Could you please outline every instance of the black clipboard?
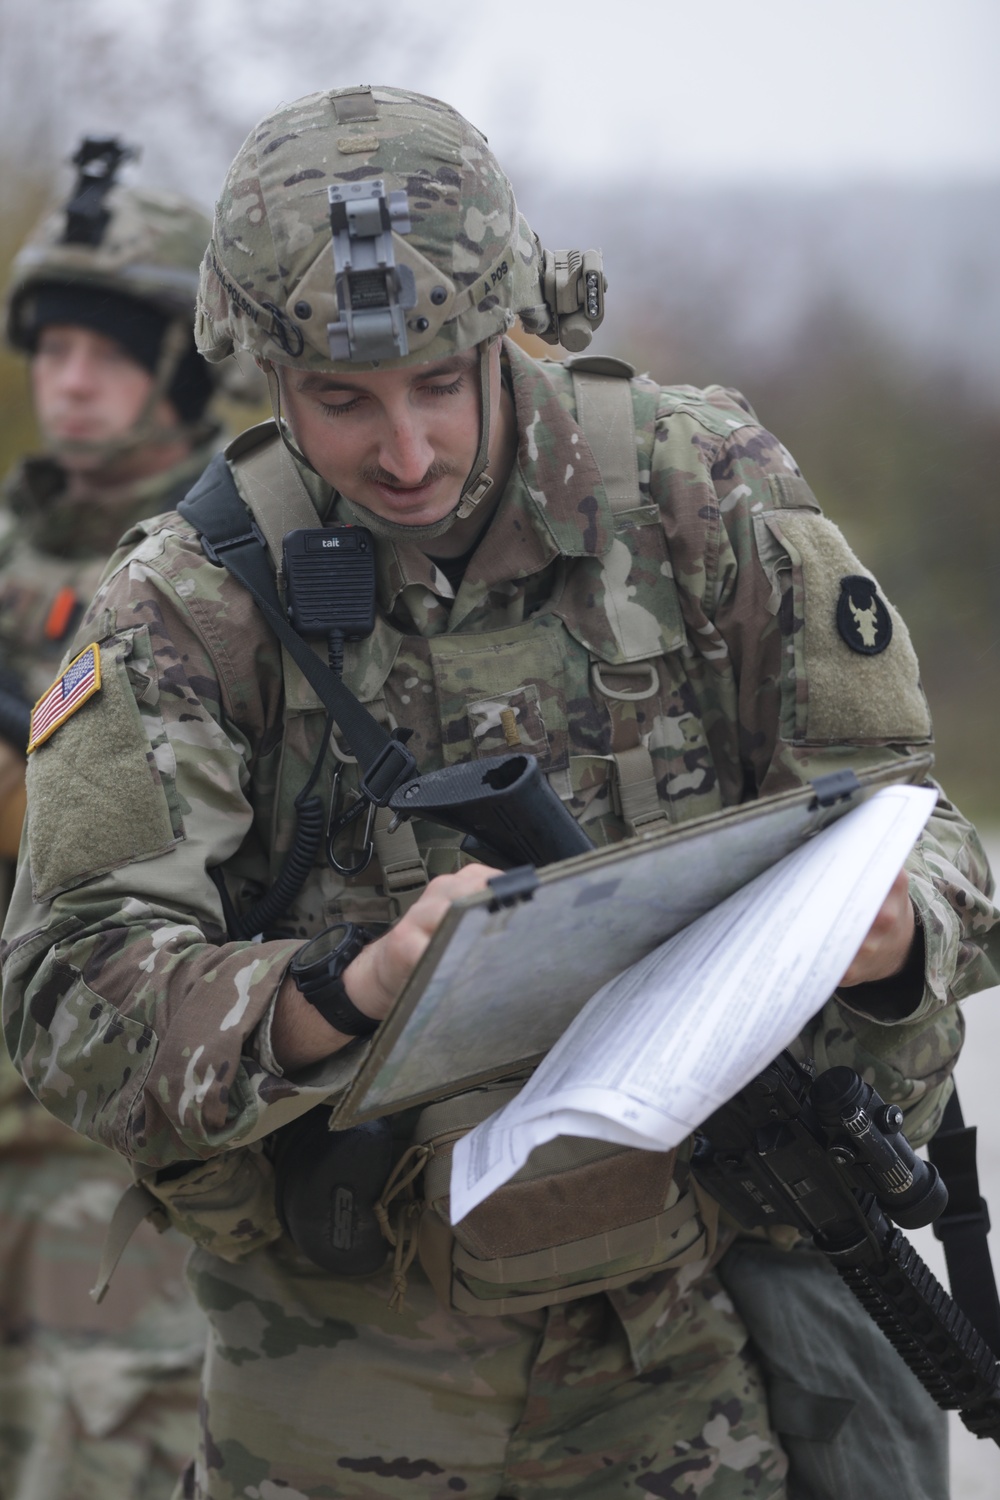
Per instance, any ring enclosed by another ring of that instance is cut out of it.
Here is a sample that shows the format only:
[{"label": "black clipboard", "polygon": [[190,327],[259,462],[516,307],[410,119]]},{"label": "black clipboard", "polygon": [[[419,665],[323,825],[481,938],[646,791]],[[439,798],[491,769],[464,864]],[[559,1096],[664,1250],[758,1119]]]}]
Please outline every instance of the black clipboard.
[{"label": "black clipboard", "polygon": [[333,1128],[342,1128],[442,1097],[537,1064],[600,987],[885,785],[924,782],[934,759],[923,754],[872,770],[836,772],[798,789],[656,831],[534,871],[511,872],[492,881],[488,890],[453,905],[396,1004],[376,1035],[369,1054],[334,1109]]}]

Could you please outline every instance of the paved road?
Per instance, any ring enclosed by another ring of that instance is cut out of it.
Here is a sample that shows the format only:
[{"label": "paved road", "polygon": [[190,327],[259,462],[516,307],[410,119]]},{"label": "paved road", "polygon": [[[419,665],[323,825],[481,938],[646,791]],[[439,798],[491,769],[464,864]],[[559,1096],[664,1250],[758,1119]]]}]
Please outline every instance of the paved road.
[{"label": "paved road", "polygon": [[[1000,1274],[1000,987],[980,993],[964,1005],[968,1034],[956,1075],[966,1122],[978,1126],[978,1159],[981,1189],[990,1206],[994,1227],[989,1239],[994,1267]],[[1000,1448],[990,1440],[979,1441],[964,1428],[957,1416],[951,1417],[951,1476],[952,1500],[997,1500],[1000,1495]],[[923,1256],[942,1282],[948,1286],[943,1254],[930,1229],[918,1231],[911,1236]],[[994,871],[1000,884],[1000,833],[985,839]]]},{"label": "paved road", "polygon": [[[975,996],[964,1005],[968,1029],[966,1042],[956,1075],[966,1121],[978,1127],[978,1158],[982,1191],[990,1204],[994,1228],[989,1238],[994,1266],[1000,1272],[1000,987]],[[952,1500],[997,1500],[1000,1495],[1000,1447],[988,1440],[976,1440],[955,1416],[951,1420]],[[948,1285],[941,1247],[929,1230],[921,1230],[912,1236],[922,1255],[941,1280]],[[994,868],[1000,873],[1000,843],[990,847]]]}]

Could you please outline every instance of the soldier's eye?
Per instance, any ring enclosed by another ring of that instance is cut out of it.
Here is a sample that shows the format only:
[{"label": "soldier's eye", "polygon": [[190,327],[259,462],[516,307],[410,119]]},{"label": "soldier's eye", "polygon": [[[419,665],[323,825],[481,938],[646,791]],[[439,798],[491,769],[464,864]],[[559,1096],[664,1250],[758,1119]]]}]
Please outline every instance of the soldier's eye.
[{"label": "soldier's eye", "polygon": [[457,393],[464,383],[464,374],[460,373],[452,382],[446,385],[429,385],[424,388],[429,393],[436,396],[444,396]]},{"label": "soldier's eye", "polygon": [[321,409],[327,416],[334,417],[350,412],[360,405],[360,397],[355,397],[348,401],[340,403],[334,403],[320,402]]}]

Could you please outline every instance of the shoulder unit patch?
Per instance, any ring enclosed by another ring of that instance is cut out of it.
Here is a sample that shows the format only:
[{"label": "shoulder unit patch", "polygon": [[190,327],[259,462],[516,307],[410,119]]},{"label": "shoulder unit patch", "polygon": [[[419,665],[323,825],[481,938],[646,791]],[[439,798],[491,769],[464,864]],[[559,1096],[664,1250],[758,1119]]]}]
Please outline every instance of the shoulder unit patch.
[{"label": "shoulder unit patch", "polygon": [[28,755],[48,739],[61,725],[100,689],[101,681],[99,646],[95,643],[85,648],[67,667],[35,705],[31,715],[29,742],[27,748]]},{"label": "shoulder unit patch", "polygon": [[837,606],[837,627],[842,638],[853,651],[863,654],[875,655],[884,651],[891,641],[893,632],[892,621],[885,603],[879,595],[872,579],[859,575],[850,575],[840,579],[840,594]]}]

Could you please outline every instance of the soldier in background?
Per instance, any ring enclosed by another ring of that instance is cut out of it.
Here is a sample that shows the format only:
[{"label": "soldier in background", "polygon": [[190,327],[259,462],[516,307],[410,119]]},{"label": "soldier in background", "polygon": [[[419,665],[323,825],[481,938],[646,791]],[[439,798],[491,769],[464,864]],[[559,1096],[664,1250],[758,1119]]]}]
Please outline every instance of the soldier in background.
[{"label": "soldier in background", "polygon": [[[310,649],[278,641],[245,587],[218,563],[241,548],[280,603],[261,538],[278,566],[288,528],[363,524],[373,533],[375,629],[329,651],[334,668],[384,725],[405,727],[422,771],[524,745],[598,845],[790,789],[834,768],[887,766],[931,742],[931,726],[905,625],[881,599],[875,652],[836,600],[862,569],[785,451],[734,392],[660,387],[612,359],[544,366],[502,338],[516,317],[549,340],[583,349],[603,310],[600,260],[541,249],[482,135],[444,104],[399,90],[363,88],[309,96],[260,121],[232,165],[204,266],[196,335],[211,360],[249,350],[267,372],[278,423],[232,443],[182,513],[140,524],[124,542],[74,640],[80,672],[43,726],[31,757],[29,846],[4,934],[4,1016],[20,1067],[55,1114],[127,1155],[197,1244],[191,1274],[211,1323],[201,1452],[187,1492],[204,1500],[618,1498],[778,1500],[872,1494],[890,1473],[907,1500],[939,1500],[947,1487],[938,1444],[916,1451],[904,1367],[890,1367],[882,1413],[862,1387],[892,1356],[879,1333],[845,1389],[826,1360],[845,1293],[828,1266],[808,1325],[819,1368],[784,1371],[781,1403],[714,1268],[730,1240],[692,1186],[685,1147],[674,1164],[633,1152],[614,1164],[623,1192],[607,1193],[603,1164],[564,1152],[506,1213],[453,1233],[427,1182],[393,1204],[370,1136],[331,1137],[327,1118],[450,901],[484,887],[490,870],[469,862],[447,829],[367,817],[344,714],[335,733],[297,666]],[[815,1058],[862,1067],[920,1140],[934,1131],[961,1036],[954,1000],[994,981],[981,940],[997,920],[988,868],[973,831],[943,798],[840,987],[801,1039]],[[322,1172],[344,1151],[359,1198],[391,1232],[362,1266]],[[793,1306],[810,1261],[793,1251],[761,1278]],[[455,1136],[402,1113],[387,1152]],[[793,1441],[826,1451],[819,1482],[803,1477]],[[869,1483],[835,1483],[852,1454],[867,1452]],[[229,494],[236,512],[217,528],[203,503]],[[466,1125],[493,1107],[468,1091]]]},{"label": "soldier in background", "polygon": [[[74,159],[80,175],[68,204],[40,223],[15,260],[7,301],[7,339],[29,359],[31,390],[44,451],[21,462],[5,481],[0,519],[0,708],[0,851],[5,909],[24,809],[25,736],[18,728],[51,681],[118,536],[135,522],[175,506],[210,457],[219,428],[206,414],[219,379],[196,353],[191,330],[199,263],[211,226],[200,210],[174,196],[122,187],[114,178],[128,151],[113,140],[86,140]],[[4,1051],[0,1057],[0,1492],[5,1500],[158,1500],[169,1495],[195,1444],[195,1409],[203,1343],[203,1323],[183,1280],[186,1242],[143,1225],[122,1262],[113,1291],[99,1309],[89,1296],[111,1212],[131,1178],[121,1159],[59,1123],[32,1099]]]}]

